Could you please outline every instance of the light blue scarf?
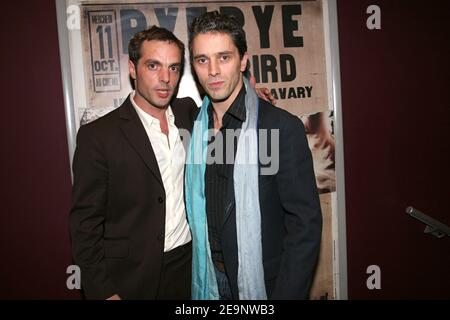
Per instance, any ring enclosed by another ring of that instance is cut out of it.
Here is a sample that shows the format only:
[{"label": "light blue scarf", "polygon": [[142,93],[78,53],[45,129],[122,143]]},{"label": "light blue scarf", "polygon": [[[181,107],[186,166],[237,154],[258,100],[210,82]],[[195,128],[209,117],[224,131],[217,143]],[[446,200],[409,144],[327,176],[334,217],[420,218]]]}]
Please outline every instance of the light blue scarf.
[{"label": "light blue scarf", "polygon": [[[259,202],[258,173],[258,147],[257,124],[259,104],[256,92],[250,86],[246,78],[243,79],[246,90],[245,102],[246,114],[246,120],[242,125],[239,137],[234,167],[234,185],[236,208],[236,220],[238,255],[238,280],[239,300],[260,300],[267,299],[264,281],[264,273],[262,261],[261,218]],[[193,247],[192,270],[192,300],[219,299],[217,283],[209,245],[206,213],[205,184],[206,157],[208,141],[208,115],[207,110],[210,100],[205,96],[197,119],[195,122],[187,156],[185,180],[186,190],[186,208],[192,235]]]}]

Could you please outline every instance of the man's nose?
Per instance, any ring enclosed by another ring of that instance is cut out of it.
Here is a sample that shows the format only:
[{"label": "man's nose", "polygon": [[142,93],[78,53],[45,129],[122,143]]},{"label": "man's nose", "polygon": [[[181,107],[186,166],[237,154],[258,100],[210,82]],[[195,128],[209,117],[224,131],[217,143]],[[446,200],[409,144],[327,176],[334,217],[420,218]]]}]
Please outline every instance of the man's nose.
[{"label": "man's nose", "polygon": [[168,68],[161,68],[160,75],[160,81],[165,83],[169,83],[170,79],[170,72]]},{"label": "man's nose", "polygon": [[216,75],[220,74],[220,70],[218,62],[215,59],[211,59],[208,68],[208,72],[210,76],[218,76]]}]

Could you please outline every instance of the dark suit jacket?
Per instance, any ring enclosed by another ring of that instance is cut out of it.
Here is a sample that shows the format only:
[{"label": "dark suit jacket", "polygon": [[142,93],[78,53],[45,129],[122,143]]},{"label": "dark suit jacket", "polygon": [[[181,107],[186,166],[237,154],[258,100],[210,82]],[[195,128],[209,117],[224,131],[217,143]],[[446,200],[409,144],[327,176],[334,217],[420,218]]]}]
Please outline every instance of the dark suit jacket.
[{"label": "dark suit jacket", "polygon": [[[128,96],[123,105],[103,117],[81,127],[78,132],[76,149],[73,164],[74,181],[73,188],[73,205],[70,215],[70,229],[75,263],[80,266],[82,285],[87,298],[104,299],[116,294],[129,299],[154,299],[157,291],[164,247],[165,217],[165,192],[158,166],[149,138]],[[175,116],[175,123],[177,127],[191,130],[197,107],[191,98],[173,99],[171,107]]]},{"label": "dark suit jacket", "polygon": [[[279,129],[279,171],[273,175],[259,175],[259,195],[262,224],[262,240],[264,273],[267,295],[269,299],[306,299],[309,295],[309,291],[319,253],[322,225],[322,218],[320,205],[313,168],[311,153],[307,141],[303,124],[299,118],[279,108],[275,107],[260,98],[260,105],[258,120],[258,129]],[[229,179],[224,220],[221,239],[226,269],[230,280],[233,297],[238,300],[237,278],[238,268],[235,203],[233,183],[233,179]],[[268,143],[269,155],[277,150]],[[260,158],[260,167],[270,165],[263,165]]]}]

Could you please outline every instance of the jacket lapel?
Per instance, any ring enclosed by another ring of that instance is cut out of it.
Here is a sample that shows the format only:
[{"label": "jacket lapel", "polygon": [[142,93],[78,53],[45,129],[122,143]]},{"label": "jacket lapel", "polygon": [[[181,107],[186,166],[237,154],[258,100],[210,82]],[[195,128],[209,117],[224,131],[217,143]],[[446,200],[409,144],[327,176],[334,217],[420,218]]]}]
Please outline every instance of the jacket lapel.
[{"label": "jacket lapel", "polygon": [[144,127],[132,105],[129,96],[120,109],[120,116],[123,121],[121,127],[122,131],[129,142],[142,159],[148,168],[155,177],[162,187],[164,187],[154,151]]}]

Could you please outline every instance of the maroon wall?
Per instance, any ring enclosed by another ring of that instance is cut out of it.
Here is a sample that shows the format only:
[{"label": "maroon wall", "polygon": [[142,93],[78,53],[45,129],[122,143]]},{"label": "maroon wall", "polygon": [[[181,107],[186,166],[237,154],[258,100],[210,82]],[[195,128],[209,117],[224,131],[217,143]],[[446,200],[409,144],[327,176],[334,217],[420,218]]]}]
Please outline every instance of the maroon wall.
[{"label": "maroon wall", "polygon": [[0,169],[2,185],[1,200],[0,245],[0,299],[23,298],[75,298],[79,296],[77,292],[71,292],[65,287],[67,266],[71,264],[67,218],[70,205],[70,190],[71,186],[59,57],[55,4],[53,0],[3,2],[2,7],[1,31],[2,35],[1,63],[2,111],[2,124],[0,128],[1,145],[3,150]]},{"label": "maroon wall", "polygon": [[[450,18],[450,9],[447,1],[357,1],[339,0],[338,9],[342,79],[342,95],[345,147],[349,298],[450,298],[450,270],[449,238],[438,239],[422,234],[423,225],[404,214],[405,206],[412,205],[450,225],[448,205],[450,192],[449,145],[450,112],[449,83],[449,34],[446,25]],[[53,0],[6,2],[2,5],[2,80],[3,118],[0,135],[3,152],[1,170],[2,191],[1,196],[0,250],[2,260],[0,267],[0,298],[54,298],[59,299],[78,298],[80,294],[65,289],[66,268],[71,262],[67,220],[70,203],[70,177],[58,49],[56,14]],[[370,31],[365,28],[366,9],[369,4],[379,4],[382,11],[382,30]],[[366,267],[373,264],[381,267],[381,290],[369,291],[366,287]]]},{"label": "maroon wall", "polygon": [[[449,205],[450,187],[450,152],[449,39],[450,6],[448,1],[441,0],[432,2],[401,0],[365,1],[341,1],[338,4],[344,138],[347,221],[348,275],[349,298],[450,298],[450,237],[439,239],[423,234],[424,225],[405,214],[405,208],[410,205],[450,225]],[[382,30],[371,31],[366,28],[366,7],[375,3],[381,7]],[[368,290],[366,286],[366,267],[373,264],[381,267],[381,290]]]}]

